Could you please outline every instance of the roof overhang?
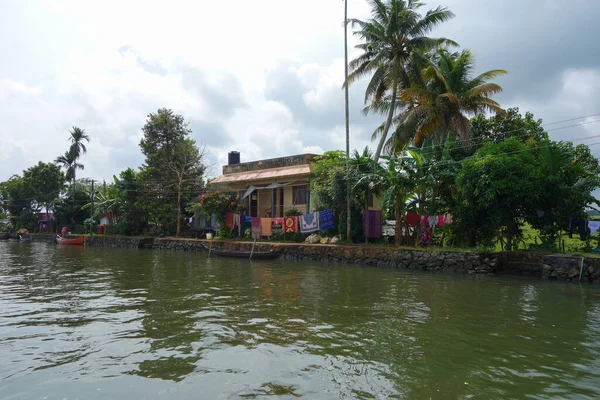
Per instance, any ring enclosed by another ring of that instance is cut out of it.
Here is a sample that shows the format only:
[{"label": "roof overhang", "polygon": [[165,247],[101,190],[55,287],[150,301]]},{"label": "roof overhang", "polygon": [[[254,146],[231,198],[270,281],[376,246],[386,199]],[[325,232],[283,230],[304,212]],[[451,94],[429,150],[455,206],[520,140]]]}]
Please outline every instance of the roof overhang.
[{"label": "roof overhang", "polygon": [[251,171],[241,172],[222,175],[210,182],[211,184],[224,185],[236,185],[267,182],[284,179],[285,180],[305,178],[309,178],[311,174],[310,164],[303,164],[305,165],[290,166]]}]

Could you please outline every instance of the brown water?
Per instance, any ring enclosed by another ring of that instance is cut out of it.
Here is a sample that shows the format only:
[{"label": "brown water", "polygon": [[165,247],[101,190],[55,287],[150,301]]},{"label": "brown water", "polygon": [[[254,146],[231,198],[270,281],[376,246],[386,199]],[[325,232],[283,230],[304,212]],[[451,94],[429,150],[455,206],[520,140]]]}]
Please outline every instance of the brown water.
[{"label": "brown water", "polygon": [[406,398],[410,399],[573,398],[600,398],[600,288],[503,277],[477,277],[303,262],[278,261],[258,262],[212,258],[199,254],[55,246],[39,243],[0,243],[0,399],[337,399]]}]

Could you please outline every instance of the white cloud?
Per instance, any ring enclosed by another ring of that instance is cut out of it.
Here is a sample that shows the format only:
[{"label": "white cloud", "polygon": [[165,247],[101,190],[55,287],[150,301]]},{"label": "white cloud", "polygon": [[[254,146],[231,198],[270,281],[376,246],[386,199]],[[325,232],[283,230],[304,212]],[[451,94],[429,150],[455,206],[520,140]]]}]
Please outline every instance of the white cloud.
[{"label": "white cloud", "polygon": [[[307,0],[301,3],[276,0],[221,2],[174,0],[168,4],[137,0],[122,1],[108,0],[99,5],[73,0],[32,2],[8,2],[0,15],[0,51],[8,62],[0,63],[0,143],[0,181],[42,160],[50,161],[66,150],[68,131],[74,124],[87,130],[93,140],[82,160],[86,167],[84,174],[101,180],[127,167],[138,167],[143,161],[138,145],[147,114],[165,106],[184,115],[194,129],[194,139],[206,145],[217,172],[227,160],[227,151],[240,150],[243,160],[345,148],[342,80],[343,76],[343,1]],[[503,81],[505,103],[518,105],[549,122],[599,112],[600,105],[593,94],[598,93],[599,71],[590,67],[590,51],[580,52],[581,57],[562,57],[573,64],[563,67],[556,63],[546,63],[555,67],[547,76],[528,43],[540,43],[541,38],[560,47],[562,39],[549,40],[526,24],[508,23],[511,17],[491,29],[486,22],[493,14],[501,20],[508,5],[498,0],[484,6],[453,0],[439,0],[457,13],[457,18],[441,32],[472,48],[481,60],[482,68],[509,67],[513,81]],[[365,118],[360,112],[364,82],[351,87],[351,147],[361,149],[370,142],[370,134],[382,118],[378,116]],[[368,3],[362,0],[349,2],[349,17],[368,17]],[[551,95],[523,87],[534,76],[539,87],[552,87]],[[598,125],[592,124],[579,128],[583,134],[597,133]],[[550,7],[540,11],[556,15],[567,12]],[[600,8],[588,6],[585,15],[594,16]],[[574,47],[562,44],[556,54]],[[358,40],[350,35],[350,47]],[[536,36],[529,41],[522,39],[527,35]],[[350,48],[350,59],[358,52]]]}]

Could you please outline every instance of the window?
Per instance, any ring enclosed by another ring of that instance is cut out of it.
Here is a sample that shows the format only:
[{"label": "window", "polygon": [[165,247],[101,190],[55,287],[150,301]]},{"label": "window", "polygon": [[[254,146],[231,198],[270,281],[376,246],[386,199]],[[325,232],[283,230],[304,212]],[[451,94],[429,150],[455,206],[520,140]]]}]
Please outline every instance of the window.
[{"label": "window", "polygon": [[294,186],[293,189],[293,205],[302,205],[307,204],[308,193],[307,192],[307,187],[305,186]]}]

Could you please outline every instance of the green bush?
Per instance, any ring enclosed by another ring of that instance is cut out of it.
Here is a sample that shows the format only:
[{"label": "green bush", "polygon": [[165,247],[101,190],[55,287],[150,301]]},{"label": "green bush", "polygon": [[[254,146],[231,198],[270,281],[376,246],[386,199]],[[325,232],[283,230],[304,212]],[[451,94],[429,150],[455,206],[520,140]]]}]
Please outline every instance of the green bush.
[{"label": "green bush", "polygon": [[285,211],[284,215],[287,217],[294,216],[298,216],[302,215],[299,210],[293,208],[286,211]]}]

